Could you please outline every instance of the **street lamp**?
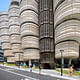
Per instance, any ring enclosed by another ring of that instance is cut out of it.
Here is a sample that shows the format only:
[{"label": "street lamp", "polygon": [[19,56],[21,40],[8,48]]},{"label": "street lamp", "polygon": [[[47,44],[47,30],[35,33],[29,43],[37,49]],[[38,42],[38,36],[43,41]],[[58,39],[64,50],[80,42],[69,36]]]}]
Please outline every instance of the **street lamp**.
[{"label": "street lamp", "polygon": [[63,62],[62,57],[63,59],[62,54],[64,50],[60,50],[61,54],[61,77],[63,74]]}]

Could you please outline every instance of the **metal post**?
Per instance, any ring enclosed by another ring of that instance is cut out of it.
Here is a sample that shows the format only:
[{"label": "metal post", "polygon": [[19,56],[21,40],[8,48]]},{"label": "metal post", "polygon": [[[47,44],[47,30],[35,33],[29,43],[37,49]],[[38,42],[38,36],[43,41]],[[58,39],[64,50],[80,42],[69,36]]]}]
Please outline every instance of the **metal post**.
[{"label": "metal post", "polygon": [[29,60],[29,68],[32,64],[31,63],[31,60]]},{"label": "metal post", "polygon": [[60,50],[61,54],[61,76],[63,76],[63,61],[62,52],[65,50]]},{"label": "metal post", "polygon": [[20,53],[19,55],[19,69],[20,67]]}]

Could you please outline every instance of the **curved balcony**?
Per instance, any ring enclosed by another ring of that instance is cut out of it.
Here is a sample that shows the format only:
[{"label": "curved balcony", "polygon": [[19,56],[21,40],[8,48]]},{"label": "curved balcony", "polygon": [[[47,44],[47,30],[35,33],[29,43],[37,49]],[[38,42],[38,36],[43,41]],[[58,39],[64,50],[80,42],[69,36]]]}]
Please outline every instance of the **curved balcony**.
[{"label": "curved balcony", "polygon": [[7,35],[9,35],[8,30],[8,28],[2,28],[0,31],[0,35],[2,36]]},{"label": "curved balcony", "polygon": [[4,12],[0,12],[0,16],[3,15],[8,15],[8,12],[6,11],[2,11]]},{"label": "curved balcony", "polygon": [[0,25],[0,29],[5,28],[9,28],[8,23],[6,20],[5,22],[1,22]]},{"label": "curved balcony", "polygon": [[14,25],[12,25],[11,27],[10,25],[9,32],[10,35],[15,34],[20,34],[20,26]]},{"label": "curved balcony", "polygon": [[22,48],[27,49],[27,48],[31,48],[36,49],[34,48],[39,48],[39,39],[36,37],[30,36],[26,36],[28,37],[23,37],[22,40]]},{"label": "curved balcony", "polygon": [[76,0],[69,1],[65,0],[57,9],[55,13],[54,19],[55,23],[54,21],[55,25],[55,27],[60,24],[66,20],[74,18],[79,19],[80,19],[80,1]]},{"label": "curved balcony", "polygon": [[10,63],[15,63],[15,57],[7,57],[7,62]]},{"label": "curved balcony", "polygon": [[[37,14],[34,12],[30,10],[26,11],[25,11],[21,14],[20,18],[22,19],[20,21],[22,25],[24,22],[30,23],[29,22],[33,23],[38,24],[38,14]],[[26,16],[26,14],[27,14],[27,15]]]},{"label": "curved balcony", "polygon": [[61,56],[60,50],[64,50],[64,52],[62,54],[63,58],[74,59],[78,58],[79,56],[79,44],[77,42],[73,41],[65,41],[67,42],[63,42],[56,45],[55,50],[56,54],[55,52],[55,56],[57,59],[62,57]]},{"label": "curved balcony", "polygon": [[9,42],[9,36],[7,35],[3,35],[5,36],[1,36],[2,43],[5,42]]},{"label": "curved balcony", "polygon": [[9,29],[8,22],[3,22],[5,23],[0,23],[0,29]]},{"label": "curved balcony", "polygon": [[5,15],[1,16],[0,17],[0,22],[8,22],[8,17]]},{"label": "curved balcony", "polygon": [[9,13],[9,17],[13,17],[14,15],[14,17],[19,16],[19,10],[18,6],[16,7],[13,6],[10,10],[9,8],[8,15]]},{"label": "curved balcony", "polygon": [[21,53],[16,53],[15,56],[15,61],[24,61],[24,55]]},{"label": "curved balcony", "polygon": [[57,9],[57,7],[62,3],[60,2],[64,0],[53,0],[54,2],[54,10]]},{"label": "curved balcony", "polygon": [[13,54],[11,48],[10,50],[8,49],[9,50],[4,50],[4,56],[7,57],[11,57],[15,55]]},{"label": "curved balcony", "polygon": [[36,25],[32,23],[26,23],[22,25],[21,28],[21,37],[33,35],[31,36],[39,36],[39,30],[38,32],[39,28],[37,25]]},{"label": "curved balcony", "polygon": [[15,17],[10,17],[9,20],[9,26],[13,25],[17,24],[15,25],[20,25],[19,18],[20,17],[13,16]]},{"label": "curved balcony", "polygon": [[20,52],[22,53],[21,44],[12,44],[12,51],[14,54]]},{"label": "curved balcony", "polygon": [[24,61],[28,60],[39,59],[40,59],[40,57],[39,50],[33,49],[24,49]]},{"label": "curved balcony", "polygon": [[13,8],[18,8],[16,7],[20,8],[19,7],[18,5],[10,5],[8,11]]},{"label": "curved balcony", "polygon": [[0,12],[0,22],[7,21],[8,21],[8,12]]},{"label": "curved balcony", "polygon": [[10,38],[10,43],[13,44],[21,43],[20,40],[20,35],[11,35]]},{"label": "curved balcony", "polygon": [[5,50],[11,49],[11,44],[9,43],[2,43],[2,49]]},{"label": "curved balcony", "polygon": [[38,5],[36,1],[34,0],[23,0],[20,5],[20,13],[21,13],[25,10],[35,10],[33,11],[38,12]]},{"label": "curved balcony", "polygon": [[57,27],[55,30],[55,43],[56,43],[66,40],[75,40],[79,42],[80,44],[80,21],[76,20],[71,20],[67,21],[63,23],[58,26]]}]

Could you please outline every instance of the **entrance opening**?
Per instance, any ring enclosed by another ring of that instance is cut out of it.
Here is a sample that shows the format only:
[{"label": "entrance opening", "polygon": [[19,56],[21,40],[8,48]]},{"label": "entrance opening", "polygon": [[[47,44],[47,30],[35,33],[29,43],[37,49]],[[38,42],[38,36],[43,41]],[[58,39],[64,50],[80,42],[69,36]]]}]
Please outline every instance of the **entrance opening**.
[{"label": "entrance opening", "polygon": [[80,62],[77,58],[77,60],[72,60],[72,63],[75,70],[79,70],[78,69],[80,70]]},{"label": "entrance opening", "polygon": [[50,64],[48,63],[42,63],[42,67],[45,69],[51,69]]}]

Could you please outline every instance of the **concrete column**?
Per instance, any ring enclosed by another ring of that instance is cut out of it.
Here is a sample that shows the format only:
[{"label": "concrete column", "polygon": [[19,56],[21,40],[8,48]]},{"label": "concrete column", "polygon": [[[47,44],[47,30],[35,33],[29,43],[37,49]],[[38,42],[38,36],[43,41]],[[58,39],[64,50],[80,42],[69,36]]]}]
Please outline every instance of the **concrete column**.
[{"label": "concrete column", "polygon": [[73,59],[69,59],[69,66],[71,64],[72,60]]},{"label": "concrete column", "polygon": [[29,60],[29,68],[31,65],[31,60]]},{"label": "concrete column", "polygon": [[62,64],[64,64],[64,58],[62,58]]}]

